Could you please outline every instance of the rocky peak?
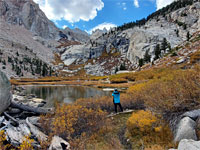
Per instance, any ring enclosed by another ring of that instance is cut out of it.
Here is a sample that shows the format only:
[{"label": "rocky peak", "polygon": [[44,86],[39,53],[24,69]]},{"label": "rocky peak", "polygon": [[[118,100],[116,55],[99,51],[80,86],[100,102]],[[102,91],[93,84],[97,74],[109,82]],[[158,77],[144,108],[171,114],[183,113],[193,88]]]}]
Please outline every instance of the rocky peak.
[{"label": "rocky peak", "polygon": [[41,37],[45,39],[50,39],[59,40],[59,39],[64,37],[60,36],[61,31],[69,40],[85,42],[89,39],[89,35],[85,32],[78,29],[72,30],[68,28],[64,29],[66,30],[58,29],[53,22],[49,20],[39,7],[39,5],[34,2],[32,1],[34,0],[0,0],[0,17],[4,19],[8,23],[14,25],[18,25],[23,26],[28,30],[32,32],[33,34]]},{"label": "rocky peak", "polygon": [[64,34],[65,34],[68,40],[74,41],[87,42],[89,39],[89,34],[88,36],[87,32],[80,30],[79,28],[71,29],[67,27],[62,31]]},{"label": "rocky peak", "polygon": [[58,31],[59,29],[55,26],[53,22],[50,21],[40,9],[38,5],[36,4],[31,0],[1,0],[0,3],[0,17],[4,18],[6,22],[7,22],[10,24],[17,25],[21,25],[25,27],[25,28],[29,30],[33,33],[46,39],[54,39],[58,38]]}]

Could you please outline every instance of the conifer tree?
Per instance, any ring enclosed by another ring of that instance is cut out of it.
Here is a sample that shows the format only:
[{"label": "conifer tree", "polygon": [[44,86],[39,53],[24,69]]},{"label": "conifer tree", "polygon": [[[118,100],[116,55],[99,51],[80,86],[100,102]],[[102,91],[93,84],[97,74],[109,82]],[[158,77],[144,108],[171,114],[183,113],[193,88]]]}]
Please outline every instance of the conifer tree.
[{"label": "conifer tree", "polygon": [[141,68],[144,64],[144,59],[142,58],[140,59],[139,60],[139,65]]},{"label": "conifer tree", "polygon": [[157,44],[154,51],[155,53],[155,59],[154,57],[155,60],[160,58],[161,53],[160,44]]},{"label": "conifer tree", "polygon": [[165,39],[164,37],[161,45],[161,51],[162,49],[165,53],[168,45],[168,43],[166,37]]},{"label": "conifer tree", "polygon": [[187,41],[191,40],[190,39],[190,34],[188,30],[187,35]]},{"label": "conifer tree", "polygon": [[144,58],[144,62],[149,63],[151,60],[151,54],[150,56],[148,49],[145,53]]}]

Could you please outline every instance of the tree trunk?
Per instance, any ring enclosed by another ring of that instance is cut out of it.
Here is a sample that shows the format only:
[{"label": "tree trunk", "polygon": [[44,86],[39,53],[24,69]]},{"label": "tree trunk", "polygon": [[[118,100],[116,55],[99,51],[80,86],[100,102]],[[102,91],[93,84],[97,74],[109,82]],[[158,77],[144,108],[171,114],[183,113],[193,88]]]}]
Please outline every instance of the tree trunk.
[{"label": "tree trunk", "polygon": [[25,105],[21,103],[17,103],[13,101],[11,101],[11,107],[20,109],[24,111],[33,112],[37,114],[43,114],[52,113],[52,110],[54,109],[50,108],[47,108],[33,107]]}]

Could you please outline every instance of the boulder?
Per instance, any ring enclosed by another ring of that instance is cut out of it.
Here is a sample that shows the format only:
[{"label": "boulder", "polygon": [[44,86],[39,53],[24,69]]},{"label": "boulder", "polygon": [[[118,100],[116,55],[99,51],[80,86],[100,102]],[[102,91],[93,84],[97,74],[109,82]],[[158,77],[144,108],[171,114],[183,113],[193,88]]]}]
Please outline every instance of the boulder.
[{"label": "boulder", "polygon": [[11,85],[8,79],[4,73],[0,71],[0,105],[1,103],[0,108],[0,114],[6,109],[7,109],[11,102],[12,96],[11,91],[10,93],[11,89]]},{"label": "boulder", "polygon": [[196,109],[198,110],[189,111],[183,114],[182,117],[189,117],[194,120],[196,120],[200,115],[200,109]]},{"label": "boulder", "polygon": [[184,140],[181,140],[178,146],[178,150],[199,150],[200,148],[200,141],[196,141],[189,139],[190,140],[186,139],[182,139]]},{"label": "boulder", "polygon": [[174,141],[177,142],[182,140],[183,139],[190,139],[197,140],[196,132],[195,130],[196,126],[196,122],[190,118],[188,117],[183,117],[185,118],[181,119],[177,127],[177,128]]},{"label": "boulder", "polygon": [[25,136],[27,136],[31,135],[31,133],[28,127],[25,123],[20,123],[18,127],[16,127],[9,125],[5,130],[5,132],[7,136],[7,140],[14,146],[19,146],[23,141]]},{"label": "boulder", "polygon": [[61,138],[57,136],[54,136],[51,142],[51,144],[49,148],[49,150],[65,150],[63,149],[67,150],[70,150],[70,144]]}]

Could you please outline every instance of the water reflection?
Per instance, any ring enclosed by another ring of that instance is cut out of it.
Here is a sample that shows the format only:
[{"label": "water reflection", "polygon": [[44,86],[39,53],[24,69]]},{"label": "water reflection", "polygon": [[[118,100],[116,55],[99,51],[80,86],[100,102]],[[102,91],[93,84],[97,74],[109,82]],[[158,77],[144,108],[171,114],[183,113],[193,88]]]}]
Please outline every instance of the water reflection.
[{"label": "water reflection", "polygon": [[76,100],[80,98],[87,98],[97,96],[107,96],[111,95],[110,92],[106,92],[95,88],[90,87],[76,86],[25,86],[25,94],[34,94],[38,97],[45,99],[47,102],[47,106],[53,106],[56,101],[61,102],[68,103],[72,103]]}]

